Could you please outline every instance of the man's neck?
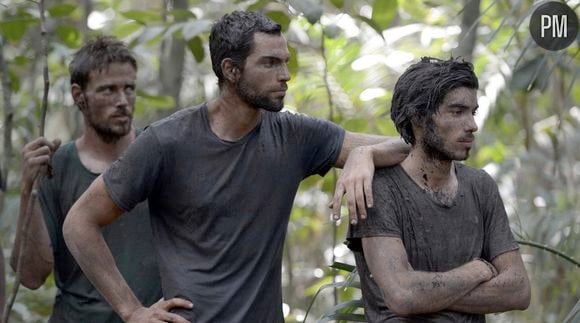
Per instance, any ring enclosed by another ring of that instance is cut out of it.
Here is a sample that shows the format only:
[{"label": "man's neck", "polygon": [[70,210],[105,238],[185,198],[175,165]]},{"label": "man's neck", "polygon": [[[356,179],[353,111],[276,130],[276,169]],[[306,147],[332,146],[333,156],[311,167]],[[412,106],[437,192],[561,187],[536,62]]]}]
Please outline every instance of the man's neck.
[{"label": "man's neck", "polygon": [[416,145],[411,150],[406,159],[402,162],[401,166],[418,185],[425,189],[438,191],[453,185],[456,181],[455,171],[453,161],[447,160],[440,160],[434,159],[426,154],[421,148]]},{"label": "man's neck", "polygon": [[113,142],[107,142],[100,137],[92,128],[86,127],[82,136],[77,139],[75,143],[80,159],[83,165],[92,172],[97,173],[102,173],[116,160],[117,160],[134,140],[135,138],[135,129],[133,129],[126,135]]},{"label": "man's neck", "polygon": [[208,103],[208,116],[211,129],[220,139],[228,141],[236,141],[242,138],[255,128],[260,120],[262,111],[249,105],[243,100],[239,96],[235,95],[231,89],[224,89],[219,98]]}]

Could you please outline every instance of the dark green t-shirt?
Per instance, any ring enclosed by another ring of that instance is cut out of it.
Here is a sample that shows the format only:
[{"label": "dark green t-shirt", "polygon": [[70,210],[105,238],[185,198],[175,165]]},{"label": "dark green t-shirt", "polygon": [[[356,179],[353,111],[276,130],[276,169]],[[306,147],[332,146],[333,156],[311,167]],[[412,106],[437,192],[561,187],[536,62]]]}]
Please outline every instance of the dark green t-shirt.
[{"label": "dark green t-shirt", "polygon": [[[54,255],[54,267],[55,279],[58,289],[50,322],[87,322],[91,323],[114,322],[123,322],[85,276],[65,245],[62,228],[66,215],[74,203],[98,175],[87,170],[81,163],[75,144],[71,142],[58,149],[52,159],[53,175],[51,179],[44,177],[39,190],[39,197],[50,238]],[[141,203],[135,209],[104,228],[103,234],[121,273],[140,301],[148,306],[161,298],[160,277],[152,241],[152,236],[149,213],[146,203]]]},{"label": "dark green t-shirt", "polygon": [[373,183],[374,205],[368,212],[368,218],[355,226],[350,225],[349,236],[350,247],[354,252],[357,266],[361,280],[366,315],[368,322],[485,322],[485,315],[442,311],[437,313],[405,317],[398,317],[385,306],[381,290],[374,280],[366,263],[360,238],[378,236],[396,237],[402,240],[410,263],[414,270],[432,272],[444,272],[460,266],[478,257],[491,261],[498,255],[518,248],[511,232],[505,210],[494,180],[484,171],[471,168],[455,162],[458,185],[458,191],[453,204],[449,206],[442,205],[423,190],[411,179],[400,165],[376,171]]},{"label": "dark green t-shirt", "polygon": [[190,300],[194,305],[193,309],[174,311],[192,322],[202,323],[225,322],[282,322],[281,271],[283,245],[292,204],[301,180],[313,174],[325,174],[338,159],[345,131],[330,122],[286,112],[277,113],[262,111],[260,123],[247,135],[235,142],[221,140],[212,131],[209,124],[207,105],[194,108],[184,109],[165,119],[155,123],[145,130],[127,151],[123,158],[115,162],[103,177],[110,195],[119,207],[129,211],[138,202],[148,198],[161,271],[164,298],[180,297]]}]

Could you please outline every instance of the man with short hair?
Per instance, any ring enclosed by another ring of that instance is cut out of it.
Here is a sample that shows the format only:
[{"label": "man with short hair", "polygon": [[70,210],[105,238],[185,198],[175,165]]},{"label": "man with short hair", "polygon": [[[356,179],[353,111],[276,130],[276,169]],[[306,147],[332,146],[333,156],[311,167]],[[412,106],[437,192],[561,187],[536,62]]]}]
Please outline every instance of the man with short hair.
[{"label": "man with short hair", "polygon": [[474,116],[478,107],[476,92],[479,85],[471,64],[450,59],[445,61],[424,57],[420,62],[409,67],[397,81],[392,100],[391,117],[404,140],[412,145],[410,153],[400,165],[377,170],[373,183],[375,206],[370,210],[366,220],[350,228],[349,235],[350,246],[354,251],[362,285],[365,313],[368,322],[485,322],[485,314],[527,308],[530,300],[530,285],[517,245],[512,235],[505,210],[495,182],[486,172],[465,166],[457,161],[467,160],[477,129]]},{"label": "man with short hair", "polygon": [[[329,122],[289,112],[280,112],[290,77],[287,65],[290,55],[280,26],[262,14],[236,11],[223,17],[213,25],[210,37],[210,49],[213,70],[218,78],[220,93],[218,98],[193,108],[183,110],[150,126],[109,170],[97,179],[71,210],[64,226],[67,244],[87,275],[122,317],[129,322],[167,321],[178,322],[283,322],[281,290],[281,269],[283,245],[292,204],[300,182],[312,174],[324,175],[332,166],[343,166],[350,152],[356,150],[343,172],[363,174],[361,181],[343,182],[352,216],[358,206],[362,219],[375,161],[377,165],[391,165],[402,160],[408,148],[398,139],[350,133]],[[189,310],[180,309],[171,313],[162,310],[143,307],[115,269],[114,262],[101,238],[100,228],[145,199],[149,201],[161,271],[164,298],[180,298],[191,302]],[[362,145],[374,145],[358,149]]]},{"label": "man with short hair", "polygon": [[[84,132],[79,138],[59,148],[60,140],[51,142],[41,136],[27,144],[22,150],[23,164],[20,211],[16,239],[11,259],[12,269],[20,271],[21,284],[34,290],[41,286],[54,268],[56,285],[58,289],[50,322],[123,322],[85,276],[65,245],[62,228],[66,215],[73,204],[97,177],[107,169],[135,139],[137,132],[131,125],[135,99],[137,64],[132,52],[121,42],[112,37],[98,37],[78,50],[69,66],[71,78],[71,94],[84,119]],[[146,203],[141,203],[130,212],[104,229],[104,238],[110,249],[120,272],[135,292],[138,299],[149,306],[161,298],[161,288],[159,272],[153,246],[148,209]],[[42,174],[37,197],[30,211],[27,232],[22,232],[34,181]],[[49,159],[52,167],[52,175],[46,176]],[[169,306],[162,301],[158,306]]]}]

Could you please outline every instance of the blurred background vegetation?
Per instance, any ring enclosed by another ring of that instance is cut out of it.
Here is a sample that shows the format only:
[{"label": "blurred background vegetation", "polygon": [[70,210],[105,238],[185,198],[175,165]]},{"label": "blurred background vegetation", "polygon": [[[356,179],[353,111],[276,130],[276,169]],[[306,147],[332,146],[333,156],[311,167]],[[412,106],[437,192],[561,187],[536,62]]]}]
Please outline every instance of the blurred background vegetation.
[{"label": "blurred background vegetation", "polygon": [[[111,0],[46,0],[46,25],[49,45],[48,62],[51,86],[49,95],[46,137],[67,141],[79,134],[83,122],[70,97],[67,65],[73,52],[88,38],[99,33],[115,35],[129,44],[139,58],[139,73],[136,125],[142,127],[181,108],[199,103],[217,96],[217,81],[211,70],[208,48],[208,33],[212,21],[233,10],[261,10],[282,25],[292,53],[291,68],[292,75],[285,109],[328,119],[351,131],[397,136],[389,115],[390,101],[395,81],[405,68],[423,56],[446,58],[461,56],[473,62],[480,79],[477,146],[467,164],[485,169],[496,179],[509,214],[513,231],[520,241],[534,241],[544,248],[522,244],[521,249],[532,283],[532,303],[527,311],[488,316],[489,322],[561,322],[580,299],[580,270],[576,264],[544,249],[549,248],[580,260],[580,87],[576,81],[580,69],[578,40],[566,49],[552,52],[540,48],[532,41],[528,28],[530,14],[539,4],[529,0],[289,0],[285,1]],[[20,148],[38,134],[43,85],[40,16],[37,1],[0,0],[0,73],[2,84],[0,127],[0,240],[6,264],[12,247],[19,200]],[[358,288],[325,288],[313,301],[313,296],[323,285],[352,278],[347,271],[329,268],[335,261],[354,265],[353,256],[344,245],[346,221],[330,222],[327,208],[338,171],[332,171],[325,178],[313,177],[304,181],[296,198],[288,231],[283,270],[284,310],[287,322],[303,321],[308,307],[313,303],[306,322],[313,322],[337,312],[335,305],[361,298]],[[34,292],[21,287],[12,314],[12,322],[43,322],[47,320],[56,289],[50,277],[45,286]],[[7,293],[14,282],[14,272],[6,265]],[[352,302],[346,311],[361,313],[357,302]],[[567,3],[578,12],[579,1],[575,0]]]}]

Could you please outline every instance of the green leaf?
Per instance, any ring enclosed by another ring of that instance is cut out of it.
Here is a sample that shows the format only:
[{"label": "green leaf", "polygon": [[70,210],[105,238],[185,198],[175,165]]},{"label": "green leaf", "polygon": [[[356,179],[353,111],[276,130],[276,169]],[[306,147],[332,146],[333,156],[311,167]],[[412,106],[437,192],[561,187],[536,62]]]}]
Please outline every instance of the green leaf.
[{"label": "green leaf", "polygon": [[8,70],[9,77],[11,85],[11,90],[15,93],[19,92],[21,86],[20,79],[17,75],[10,70]]},{"label": "green leaf", "polygon": [[366,322],[365,316],[362,314],[340,313],[335,313],[324,317],[320,322],[340,321],[359,322]]},{"label": "green leaf", "polygon": [[0,21],[0,34],[5,37],[8,41],[12,42],[16,42],[20,41],[26,32],[27,28],[31,25],[39,22],[39,20],[35,18],[26,17],[24,18],[19,18],[12,20],[4,20]]},{"label": "green leaf", "polygon": [[266,14],[266,15],[274,21],[279,24],[280,24],[283,32],[286,32],[291,22],[291,20],[284,12],[280,11],[271,11]]},{"label": "green leaf", "polygon": [[203,43],[200,37],[194,37],[187,42],[187,45],[189,49],[198,63],[203,61],[203,60],[205,56],[205,52],[203,47]]},{"label": "green leaf", "polygon": [[48,7],[48,12],[51,17],[61,17],[70,15],[77,7],[77,6],[71,4],[61,3],[62,4],[58,4],[52,5],[49,9]]},{"label": "green leaf", "polygon": [[32,59],[26,56],[16,56],[12,61],[15,65],[22,66],[24,66],[30,63]]},{"label": "green leaf", "polygon": [[387,29],[395,17],[397,13],[398,4],[397,0],[375,0],[373,7],[372,15],[371,20],[382,30]]},{"label": "green leaf", "polygon": [[400,6],[402,10],[418,21],[424,21],[426,17],[427,17],[429,13],[429,9],[426,5],[424,1],[418,0],[404,0],[406,1],[401,1]]},{"label": "green leaf", "polygon": [[149,23],[159,22],[161,21],[161,17],[159,13],[157,12],[152,11],[136,10],[132,10],[128,11],[120,12],[122,13],[120,14],[129,19],[132,19],[144,25],[151,24]]},{"label": "green leaf", "polygon": [[136,102],[137,102],[141,105],[146,108],[165,109],[169,109],[175,107],[175,102],[171,96],[158,96],[149,94],[144,91],[138,90],[137,93],[137,98]]},{"label": "green leaf", "polygon": [[189,19],[195,19],[197,18],[194,13],[189,10],[181,9],[173,9],[166,15],[173,17],[175,21],[183,21]]},{"label": "green leaf", "polygon": [[58,25],[56,28],[56,33],[57,37],[61,40],[63,44],[70,48],[77,48],[81,46],[82,37],[80,31],[76,28],[71,26],[65,25]]},{"label": "green leaf", "polygon": [[182,32],[183,38],[187,41],[191,40],[199,35],[204,32],[209,31],[213,23],[212,21],[203,19],[204,20],[196,20],[185,23],[183,27]]},{"label": "green leaf", "polygon": [[261,0],[257,1],[246,9],[249,11],[258,11],[262,9],[268,4],[270,3],[270,0]]},{"label": "green leaf", "polygon": [[318,22],[323,13],[323,9],[321,4],[313,1],[314,0],[288,0],[289,4],[295,9],[299,12],[303,13],[306,19],[312,24]]},{"label": "green leaf", "polygon": [[349,272],[353,272],[356,268],[355,266],[348,264],[339,262],[335,262],[329,267],[333,268]]},{"label": "green leaf", "polygon": [[336,8],[341,9],[343,8],[344,4],[344,0],[331,0],[331,2]]},{"label": "green leaf", "polygon": [[143,25],[137,22],[133,21],[130,21],[125,23],[113,26],[112,34],[118,38],[122,39],[129,36],[145,27],[143,27]]},{"label": "green leaf", "polygon": [[287,65],[290,73],[292,77],[295,77],[299,70],[298,53],[298,51],[293,47],[288,45],[288,49],[290,53],[290,59]]}]

